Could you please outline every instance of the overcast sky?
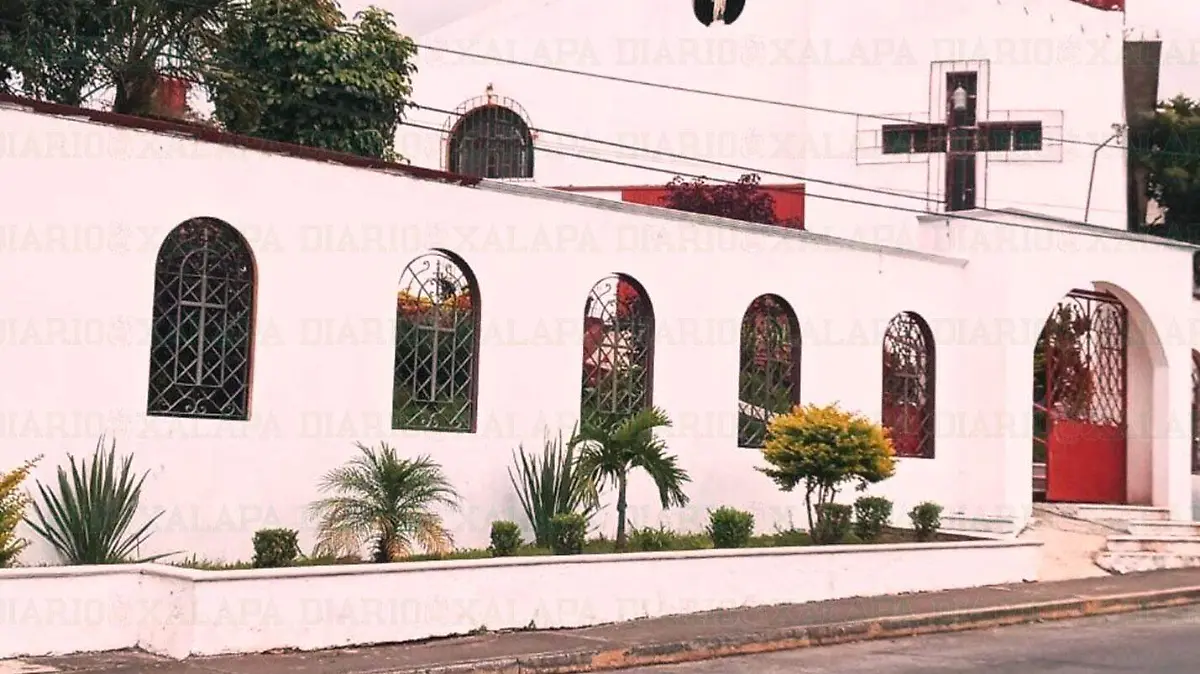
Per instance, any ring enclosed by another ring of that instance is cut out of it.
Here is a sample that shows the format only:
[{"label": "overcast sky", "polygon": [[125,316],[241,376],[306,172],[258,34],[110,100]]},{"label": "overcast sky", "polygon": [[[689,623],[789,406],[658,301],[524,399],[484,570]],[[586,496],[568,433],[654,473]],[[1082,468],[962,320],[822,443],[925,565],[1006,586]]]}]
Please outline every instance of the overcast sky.
[{"label": "overcast sky", "polygon": [[395,15],[400,32],[410,35],[416,35],[430,31],[500,0],[341,0],[342,10],[348,17],[370,5],[374,5],[390,11]]}]

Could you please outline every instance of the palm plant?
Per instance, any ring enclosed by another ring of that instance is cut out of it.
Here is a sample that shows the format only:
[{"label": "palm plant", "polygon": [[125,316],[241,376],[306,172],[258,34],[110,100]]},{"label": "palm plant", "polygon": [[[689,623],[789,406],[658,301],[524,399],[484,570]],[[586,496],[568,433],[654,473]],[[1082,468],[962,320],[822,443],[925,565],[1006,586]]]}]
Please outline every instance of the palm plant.
[{"label": "palm plant", "polygon": [[585,424],[571,441],[570,445],[583,447],[577,463],[579,468],[599,489],[614,484],[617,490],[617,517],[616,548],[623,551],[627,542],[626,525],[628,477],[636,469],[644,470],[654,482],[659,492],[662,507],[685,506],[689,500],[682,487],[691,480],[687,472],[678,466],[677,457],[667,454],[665,443],[655,436],[656,429],[670,426],[672,422],[660,408],[645,409],[622,421],[610,424]]},{"label": "palm plant", "polygon": [[458,509],[459,496],[450,484],[439,465],[426,456],[411,459],[399,458],[392,447],[382,442],[378,449],[355,443],[361,454],[323,476],[320,491],[333,494],[309,504],[310,511],[318,520],[318,539],[314,555],[357,555],[365,544],[373,541],[375,562],[389,562],[410,555],[416,545],[431,554],[444,554],[453,550],[453,540],[435,509],[438,505]]},{"label": "palm plant", "polygon": [[550,522],[556,515],[578,513],[589,522],[599,509],[599,500],[594,482],[577,466],[575,447],[569,443],[564,446],[561,432],[557,438],[545,438],[542,456],[527,455],[521,446],[514,455],[514,467],[508,471],[511,482],[533,531],[536,546],[547,547],[550,541]]},{"label": "palm plant", "polygon": [[152,526],[166,511],[161,511],[131,533],[130,529],[139,506],[142,487],[149,471],[137,478],[131,473],[133,455],[123,457],[118,467],[115,438],[106,454],[104,450],[105,436],[101,434],[90,463],[68,455],[69,472],[61,465],[57,471],[57,492],[37,481],[36,486],[41,499],[32,501],[33,518],[25,518],[26,523],[40,536],[53,546],[65,563],[73,565],[91,565],[148,562],[173,554],[168,553],[137,559],[131,558],[150,535]]}]

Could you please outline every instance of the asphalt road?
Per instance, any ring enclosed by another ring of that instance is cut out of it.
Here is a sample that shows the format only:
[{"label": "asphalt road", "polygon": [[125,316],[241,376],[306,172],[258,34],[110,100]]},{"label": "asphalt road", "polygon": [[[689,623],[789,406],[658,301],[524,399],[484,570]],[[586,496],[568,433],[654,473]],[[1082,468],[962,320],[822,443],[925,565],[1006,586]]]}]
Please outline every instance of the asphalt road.
[{"label": "asphalt road", "polygon": [[1200,671],[1200,607],[1187,607],[1073,621],[1054,622],[981,631],[854,644],[725,659],[693,664],[644,668],[633,671],[643,674],[899,674],[959,673],[1018,674],[1196,674]]}]

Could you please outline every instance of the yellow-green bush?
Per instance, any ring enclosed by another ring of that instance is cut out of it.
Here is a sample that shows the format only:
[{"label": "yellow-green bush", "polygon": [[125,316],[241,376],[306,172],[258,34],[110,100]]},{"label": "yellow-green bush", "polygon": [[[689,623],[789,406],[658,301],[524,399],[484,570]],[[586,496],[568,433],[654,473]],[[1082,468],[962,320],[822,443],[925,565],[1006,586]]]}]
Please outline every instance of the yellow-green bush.
[{"label": "yellow-green bush", "polygon": [[29,546],[29,541],[16,537],[16,528],[23,519],[25,508],[29,502],[29,498],[21,489],[22,484],[41,457],[40,456],[9,472],[0,473],[0,568],[11,566],[22,551]]}]

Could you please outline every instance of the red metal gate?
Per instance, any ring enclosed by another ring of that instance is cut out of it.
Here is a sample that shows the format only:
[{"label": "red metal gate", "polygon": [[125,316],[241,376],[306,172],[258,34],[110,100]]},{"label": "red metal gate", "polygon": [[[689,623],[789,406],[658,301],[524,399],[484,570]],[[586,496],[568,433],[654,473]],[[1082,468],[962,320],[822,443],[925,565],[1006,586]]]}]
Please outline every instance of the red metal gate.
[{"label": "red metal gate", "polygon": [[1059,303],[1047,321],[1035,348],[1034,399],[1034,461],[1043,453],[1046,467],[1046,501],[1121,504],[1127,501],[1127,361],[1128,315],[1124,306],[1112,294],[1075,290]]}]

